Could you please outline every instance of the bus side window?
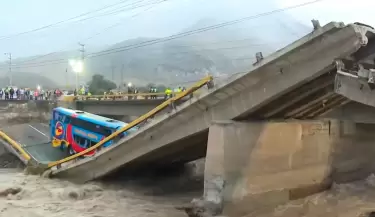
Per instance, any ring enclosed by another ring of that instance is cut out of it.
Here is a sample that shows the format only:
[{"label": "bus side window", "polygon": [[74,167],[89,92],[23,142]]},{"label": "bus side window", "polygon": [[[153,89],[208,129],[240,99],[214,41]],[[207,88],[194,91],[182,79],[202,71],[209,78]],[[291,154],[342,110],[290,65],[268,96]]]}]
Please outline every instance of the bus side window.
[{"label": "bus side window", "polygon": [[65,116],[63,123],[65,124],[69,124],[71,120],[72,119],[68,116]]},{"label": "bus side window", "polygon": [[106,138],[107,137],[111,135],[112,133],[113,132],[109,129],[104,128],[103,130],[105,133]]}]

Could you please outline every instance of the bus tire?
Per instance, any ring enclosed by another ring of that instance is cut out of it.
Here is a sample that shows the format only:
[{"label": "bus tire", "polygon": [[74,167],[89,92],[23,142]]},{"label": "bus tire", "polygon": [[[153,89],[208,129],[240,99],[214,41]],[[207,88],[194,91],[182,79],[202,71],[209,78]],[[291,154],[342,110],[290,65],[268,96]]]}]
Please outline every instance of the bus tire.
[{"label": "bus tire", "polygon": [[73,149],[70,144],[67,148],[67,152],[69,156],[74,155],[75,154]]}]

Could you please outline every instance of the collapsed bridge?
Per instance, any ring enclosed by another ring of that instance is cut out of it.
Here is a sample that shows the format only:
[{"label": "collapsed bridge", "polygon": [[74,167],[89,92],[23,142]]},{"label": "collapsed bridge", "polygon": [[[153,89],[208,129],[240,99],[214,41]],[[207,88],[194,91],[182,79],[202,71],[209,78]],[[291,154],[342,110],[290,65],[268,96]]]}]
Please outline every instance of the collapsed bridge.
[{"label": "collapsed bridge", "polygon": [[[313,119],[325,115],[334,109],[353,101],[375,106],[375,100],[371,97],[374,81],[372,75],[374,66],[375,44],[375,30],[368,26],[360,24],[345,25],[341,23],[332,22],[323,27],[319,28],[302,38],[256,63],[247,73],[237,74],[224,82],[204,91],[199,97],[193,97],[175,108],[171,112],[157,116],[146,124],[138,131],[121,140],[116,144],[100,151],[95,156],[77,160],[84,152],[69,157],[59,156],[53,152],[47,142],[44,148],[35,148],[27,143],[23,137],[28,135],[20,135],[18,131],[25,131],[22,126],[8,128],[3,129],[3,137],[1,141],[22,159],[42,171],[50,168],[51,176],[65,178],[80,182],[94,179],[135,166],[160,166],[185,163],[205,156],[207,148],[208,129],[212,122],[218,120],[268,120],[291,119]],[[180,99],[211,82],[212,77],[208,77],[199,82],[187,91],[165,102],[153,110],[128,125],[122,131],[126,130],[153,117],[158,112],[169,107],[169,104]],[[88,149],[87,152],[103,144],[106,140]],[[113,139],[119,132],[107,139]],[[47,149],[50,154],[43,154]]]}]

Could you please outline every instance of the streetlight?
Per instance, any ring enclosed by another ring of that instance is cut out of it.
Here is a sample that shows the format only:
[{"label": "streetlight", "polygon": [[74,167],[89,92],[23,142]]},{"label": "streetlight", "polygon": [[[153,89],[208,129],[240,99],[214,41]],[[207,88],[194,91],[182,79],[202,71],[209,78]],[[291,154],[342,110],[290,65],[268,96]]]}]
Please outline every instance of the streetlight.
[{"label": "streetlight", "polygon": [[39,85],[37,85],[37,90],[40,91],[41,90],[41,86]]},{"label": "streetlight", "polygon": [[72,68],[73,72],[75,72],[76,76],[76,91],[78,91],[78,82],[79,84],[78,79],[78,74],[82,72],[83,70],[83,62],[79,60],[78,61],[76,60],[69,60],[69,64]]},{"label": "streetlight", "polygon": [[132,87],[132,83],[130,82],[126,85],[128,85],[128,87]]},{"label": "streetlight", "polygon": [[9,75],[9,85],[12,86],[12,54],[10,53],[4,53],[4,55],[6,55],[8,57],[9,61],[9,73],[8,71]]}]

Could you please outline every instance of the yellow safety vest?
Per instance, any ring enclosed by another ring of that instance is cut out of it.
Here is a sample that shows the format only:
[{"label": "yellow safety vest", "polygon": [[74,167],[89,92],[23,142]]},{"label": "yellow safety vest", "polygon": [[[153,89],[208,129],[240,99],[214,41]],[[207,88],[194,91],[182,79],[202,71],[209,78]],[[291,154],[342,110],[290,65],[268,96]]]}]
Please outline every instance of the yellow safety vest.
[{"label": "yellow safety vest", "polygon": [[166,89],[165,92],[166,95],[170,95],[172,93],[171,89]]}]

